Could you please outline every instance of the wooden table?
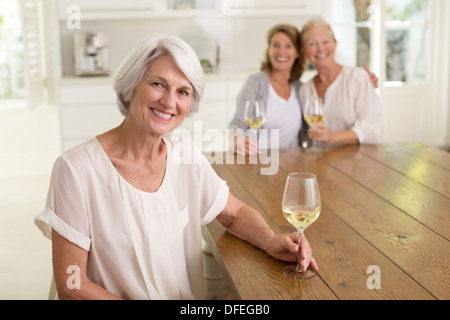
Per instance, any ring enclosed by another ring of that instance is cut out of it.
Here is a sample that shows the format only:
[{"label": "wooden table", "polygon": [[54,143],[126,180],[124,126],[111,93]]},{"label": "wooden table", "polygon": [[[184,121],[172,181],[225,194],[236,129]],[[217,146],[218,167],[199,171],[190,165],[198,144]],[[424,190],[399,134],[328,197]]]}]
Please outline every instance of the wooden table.
[{"label": "wooden table", "polygon": [[[295,230],[284,218],[281,212],[281,201],[287,174],[298,171],[315,173],[318,179],[322,200],[322,211],[320,217],[305,232],[319,266],[319,273],[311,279],[289,279],[282,274],[282,269],[287,263],[273,259],[263,251],[229,234],[217,220],[207,226],[206,237],[227,281],[230,290],[235,299],[450,299],[450,153],[418,143],[370,146],[340,146],[315,155],[300,149],[279,150],[279,171],[274,175],[260,175],[261,164],[213,164],[214,169],[228,184],[232,193],[260,212],[275,232],[289,233]],[[372,287],[380,283],[380,289]]]}]

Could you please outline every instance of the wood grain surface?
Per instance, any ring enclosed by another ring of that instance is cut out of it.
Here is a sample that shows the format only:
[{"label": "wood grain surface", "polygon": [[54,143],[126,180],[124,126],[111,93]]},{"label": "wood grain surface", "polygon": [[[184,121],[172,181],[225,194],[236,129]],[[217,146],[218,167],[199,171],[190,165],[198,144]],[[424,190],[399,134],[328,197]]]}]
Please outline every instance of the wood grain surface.
[{"label": "wood grain surface", "polygon": [[[236,299],[268,300],[273,299],[409,299],[450,299],[450,154],[441,150],[417,143],[370,146],[344,146],[327,149],[318,154],[309,153],[299,148],[281,150],[277,159],[278,171],[275,175],[261,175],[261,168],[269,166],[261,163],[251,164],[248,158],[244,164],[231,163],[213,164],[214,169],[228,184],[233,194],[260,212],[276,233],[289,233],[296,230],[284,219],[281,210],[282,196],[287,175],[292,172],[310,172],[317,175],[323,205],[320,217],[305,232],[319,266],[319,273],[311,279],[289,279],[282,274],[282,269],[287,263],[273,259],[263,251],[233,236],[216,220],[206,227],[204,234],[226,278],[230,291]],[[377,266],[380,271],[380,289],[370,289],[366,283],[372,274],[370,266]],[[233,159],[233,155],[227,154],[228,160]]]}]

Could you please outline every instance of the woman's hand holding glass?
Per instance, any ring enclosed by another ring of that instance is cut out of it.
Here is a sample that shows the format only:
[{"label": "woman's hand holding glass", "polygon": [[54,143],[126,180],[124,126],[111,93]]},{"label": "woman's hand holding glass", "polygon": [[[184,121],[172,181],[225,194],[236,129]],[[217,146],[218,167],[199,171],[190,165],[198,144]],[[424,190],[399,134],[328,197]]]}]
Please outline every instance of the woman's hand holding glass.
[{"label": "woman's hand holding glass", "polygon": [[318,266],[313,256],[312,255],[312,251],[309,243],[305,236],[302,239],[301,246],[300,248],[299,234],[298,232],[294,232],[290,234],[279,234],[274,236],[271,240],[267,248],[266,247],[266,252],[273,257],[280,260],[285,261],[295,262],[300,261],[300,268],[305,272],[308,268],[318,272]]},{"label": "woman's hand holding glass", "polygon": [[322,121],[314,126],[314,128],[309,129],[308,132],[308,137],[314,141],[326,142],[332,142],[331,138],[332,134],[332,131],[328,129],[328,128]]}]

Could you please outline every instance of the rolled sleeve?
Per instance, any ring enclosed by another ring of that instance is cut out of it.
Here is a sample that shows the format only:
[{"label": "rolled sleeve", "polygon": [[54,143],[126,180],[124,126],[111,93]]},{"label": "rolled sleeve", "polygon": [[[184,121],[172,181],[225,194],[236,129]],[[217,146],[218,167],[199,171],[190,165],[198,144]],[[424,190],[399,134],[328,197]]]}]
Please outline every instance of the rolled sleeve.
[{"label": "rolled sleeve", "polygon": [[36,225],[47,238],[51,240],[51,230],[53,229],[59,234],[71,242],[84,249],[89,251],[91,241],[88,215],[87,211],[86,202],[77,172],[71,164],[69,160],[63,155],[56,160],[53,168],[45,209],[36,217],[34,221]]},{"label": "rolled sleeve", "polygon": [[46,208],[45,210],[36,217],[35,217],[34,221],[36,225],[43,234],[46,237],[51,240],[52,229],[56,231],[60,235],[69,241],[73,243],[84,250],[89,251],[91,243],[91,239],[87,237],[73,228],[67,224],[50,209]]},{"label": "rolled sleeve", "polygon": [[203,226],[209,223],[217,217],[217,215],[221,213],[225,207],[228,200],[229,194],[229,189],[225,181],[222,180],[216,197],[213,203],[206,214],[203,216],[202,221],[202,226]]}]

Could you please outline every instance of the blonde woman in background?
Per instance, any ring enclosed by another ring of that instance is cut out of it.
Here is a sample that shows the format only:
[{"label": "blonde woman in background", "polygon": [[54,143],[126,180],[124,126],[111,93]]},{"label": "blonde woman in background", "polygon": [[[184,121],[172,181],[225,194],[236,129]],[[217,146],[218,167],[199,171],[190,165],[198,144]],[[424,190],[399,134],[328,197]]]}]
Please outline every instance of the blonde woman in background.
[{"label": "blonde woman in background", "polygon": [[310,63],[314,66],[318,73],[314,78],[301,86],[300,95],[302,106],[305,106],[306,99],[311,96],[318,96],[323,100],[324,120],[313,129],[308,130],[309,138],[325,143],[364,144],[374,144],[382,142],[382,107],[379,98],[374,90],[377,81],[370,80],[367,74],[367,70],[340,65],[335,60],[335,54],[337,43],[332,30],[328,23],[320,19],[308,21],[301,30],[301,52]]}]

